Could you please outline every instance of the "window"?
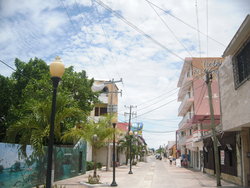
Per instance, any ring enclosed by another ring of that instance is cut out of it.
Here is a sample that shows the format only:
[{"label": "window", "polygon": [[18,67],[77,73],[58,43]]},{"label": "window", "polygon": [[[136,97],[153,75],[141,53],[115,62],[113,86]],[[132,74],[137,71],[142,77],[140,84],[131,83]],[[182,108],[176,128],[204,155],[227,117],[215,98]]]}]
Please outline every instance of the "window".
[{"label": "window", "polygon": [[108,87],[104,87],[102,91],[104,93],[108,93],[109,91]]},{"label": "window", "polygon": [[99,116],[99,107],[95,107],[95,116]]},{"label": "window", "polygon": [[101,107],[100,110],[100,115],[104,115],[107,114],[107,107]]},{"label": "window", "polygon": [[107,107],[95,107],[95,116],[100,116],[108,114],[107,113]]},{"label": "window", "polygon": [[235,87],[236,89],[243,83],[248,79],[250,78],[250,42],[250,38],[243,46],[239,51],[233,58],[233,67],[234,73]]}]

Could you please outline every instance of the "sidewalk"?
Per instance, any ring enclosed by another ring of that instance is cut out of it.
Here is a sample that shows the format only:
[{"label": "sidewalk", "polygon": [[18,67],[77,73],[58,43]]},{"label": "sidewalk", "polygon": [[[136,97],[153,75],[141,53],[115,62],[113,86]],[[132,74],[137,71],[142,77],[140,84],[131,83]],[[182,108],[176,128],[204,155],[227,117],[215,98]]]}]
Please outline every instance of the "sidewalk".
[{"label": "sidewalk", "polygon": [[[135,166],[132,167],[133,174],[128,174],[129,170],[129,166],[121,166],[116,168],[116,182],[119,188],[175,188],[191,188],[212,187],[216,187],[216,181],[215,177],[210,176],[201,172],[198,172],[184,168],[175,167],[174,165],[170,165],[168,161],[163,161],[157,160],[152,156],[150,156],[148,162],[140,162]],[[83,175],[72,178],[59,181],[55,182],[55,184],[65,186],[65,188],[84,188],[89,187],[79,183],[86,181],[89,174],[93,175],[93,172],[91,171]],[[112,182],[112,170],[107,172],[105,171],[97,171],[101,178],[101,182],[105,184],[102,187],[109,187]],[[231,183],[226,182],[222,180],[222,187],[239,187]],[[99,187],[101,186],[91,186],[94,187]]]}]

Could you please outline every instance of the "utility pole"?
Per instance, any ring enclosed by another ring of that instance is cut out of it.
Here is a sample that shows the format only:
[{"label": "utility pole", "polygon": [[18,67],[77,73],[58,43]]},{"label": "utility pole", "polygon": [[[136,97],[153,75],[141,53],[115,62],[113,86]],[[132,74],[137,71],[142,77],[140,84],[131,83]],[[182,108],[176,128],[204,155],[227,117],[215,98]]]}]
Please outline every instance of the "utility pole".
[{"label": "utility pole", "polygon": [[[128,147],[127,150],[127,154],[129,150],[130,150],[130,169],[129,174],[132,174],[132,168],[131,170],[132,166],[131,152],[131,147],[132,143],[131,142],[132,142],[130,133],[131,129],[131,116],[136,113],[132,113],[132,108],[136,108],[138,106],[134,106],[130,105],[129,108],[129,110],[130,108],[129,113],[126,113],[125,111],[124,115],[129,114],[129,118],[128,131],[128,135],[130,138],[130,149]],[[125,107],[127,107],[126,105]]]},{"label": "utility pole", "polygon": [[217,186],[221,186],[220,175],[219,159],[218,150],[218,141],[217,139],[215,127],[214,112],[212,98],[212,91],[211,86],[212,78],[212,72],[206,71],[206,81],[205,81],[207,85],[208,89],[209,104],[210,108],[211,124],[212,134],[214,150],[215,166],[216,174]]},{"label": "utility pole", "polygon": [[[111,91],[107,92],[110,94],[111,94],[110,99],[110,106],[108,106],[109,111],[111,118],[113,115],[114,110],[113,107],[113,93],[118,94],[118,93],[122,94],[122,91],[114,91],[114,84],[120,82],[122,82],[122,77],[121,79],[116,81],[113,78],[111,81],[107,81],[103,83],[106,84],[104,85],[111,84]],[[110,166],[110,149],[109,142],[107,146],[107,151],[106,166],[106,171],[108,171]],[[110,121],[110,126],[112,126],[112,123],[115,123]],[[116,110],[117,112],[117,109]]]},{"label": "utility pole", "polygon": [[137,108],[137,106],[132,106],[134,105],[127,106],[125,105],[126,108],[129,108],[129,113],[126,113],[125,111],[124,115],[125,115],[129,114],[129,118],[128,129],[128,134],[131,129],[131,123],[132,115],[136,115],[136,113],[132,112],[132,108]]}]

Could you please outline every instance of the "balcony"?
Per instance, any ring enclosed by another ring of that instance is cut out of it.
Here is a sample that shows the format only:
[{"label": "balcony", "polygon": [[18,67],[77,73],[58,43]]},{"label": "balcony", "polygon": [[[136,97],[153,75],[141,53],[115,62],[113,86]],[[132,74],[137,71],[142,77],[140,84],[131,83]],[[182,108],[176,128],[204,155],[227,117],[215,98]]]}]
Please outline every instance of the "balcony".
[{"label": "balcony", "polygon": [[184,97],[188,90],[191,86],[192,80],[193,82],[193,77],[191,76],[187,77],[189,76],[185,76],[185,77],[179,91],[178,96],[178,101],[182,101],[184,98]]},{"label": "balcony", "polygon": [[190,96],[189,92],[184,98],[178,110],[178,116],[184,116],[187,112],[191,106],[193,104],[194,100],[193,96]]},{"label": "balcony", "polygon": [[192,120],[193,114],[194,113],[188,112],[183,118],[179,124],[178,126],[180,130],[182,128],[186,125],[184,124],[190,123],[191,118]]},{"label": "balcony", "polygon": [[186,141],[187,137],[185,136],[180,136],[178,141],[178,145],[181,146],[186,145]]},{"label": "balcony", "polygon": [[192,137],[193,142],[197,142],[200,141],[202,136],[201,131],[197,130],[193,132]]},{"label": "balcony", "polygon": [[108,102],[108,94],[104,93],[101,93],[98,99],[103,103],[107,104]]}]

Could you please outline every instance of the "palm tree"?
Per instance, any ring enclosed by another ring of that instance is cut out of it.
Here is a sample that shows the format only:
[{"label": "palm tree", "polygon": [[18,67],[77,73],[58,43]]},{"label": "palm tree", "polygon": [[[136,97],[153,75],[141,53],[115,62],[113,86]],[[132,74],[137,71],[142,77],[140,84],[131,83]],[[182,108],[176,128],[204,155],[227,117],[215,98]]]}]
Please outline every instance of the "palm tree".
[{"label": "palm tree", "polygon": [[[24,116],[17,122],[7,130],[7,138],[10,142],[14,143],[18,142],[21,146],[19,148],[19,153],[21,157],[26,157],[26,146],[29,145],[34,149],[34,153],[38,155],[44,154],[44,146],[48,143],[50,123],[51,105],[51,101],[48,99],[45,101],[40,102],[36,101],[30,101],[27,104],[26,112]],[[56,114],[55,121],[55,138],[56,142],[60,141],[62,133],[67,130],[74,126],[76,122],[82,121],[84,117],[82,111],[77,107],[72,99],[67,96],[59,94],[57,98]]]},{"label": "palm tree", "polygon": [[94,169],[93,176],[95,179],[97,176],[96,157],[96,153],[99,148],[103,147],[106,143],[112,136],[114,132],[113,128],[110,125],[111,118],[112,117],[108,116],[105,118],[100,119],[97,123],[93,121],[92,120],[87,123],[82,123],[73,128],[64,134],[63,139],[65,141],[75,141],[75,142],[81,139],[82,139],[88,142],[92,146],[93,154]]},{"label": "palm tree", "polygon": [[129,140],[129,136],[127,134],[126,136],[118,141],[118,148],[117,146],[118,152],[124,152],[125,150],[126,161],[126,165],[128,164],[129,154],[130,144]]}]

